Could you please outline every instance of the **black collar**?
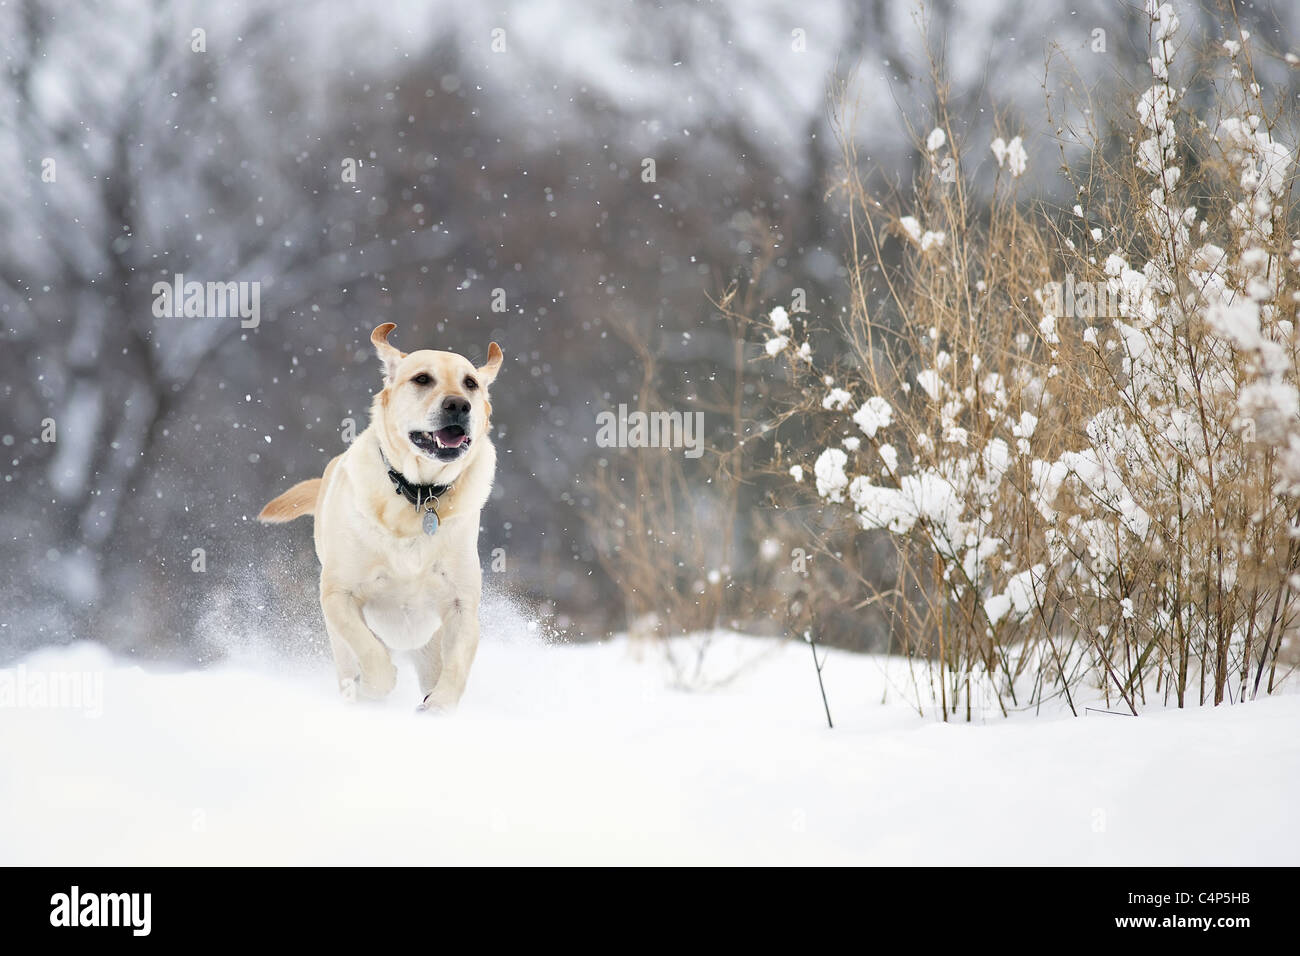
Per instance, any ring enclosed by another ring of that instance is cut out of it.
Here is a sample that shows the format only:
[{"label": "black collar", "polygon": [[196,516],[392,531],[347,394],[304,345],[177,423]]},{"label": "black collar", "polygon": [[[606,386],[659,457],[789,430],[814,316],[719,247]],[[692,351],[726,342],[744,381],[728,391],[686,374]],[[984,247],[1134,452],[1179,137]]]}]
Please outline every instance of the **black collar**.
[{"label": "black collar", "polygon": [[451,488],[452,484],[416,484],[409,481],[388,462],[381,445],[377,443],[381,458],[387,469],[388,477],[395,487],[395,494],[402,495],[418,509],[425,505],[432,509],[436,507],[437,500]]}]

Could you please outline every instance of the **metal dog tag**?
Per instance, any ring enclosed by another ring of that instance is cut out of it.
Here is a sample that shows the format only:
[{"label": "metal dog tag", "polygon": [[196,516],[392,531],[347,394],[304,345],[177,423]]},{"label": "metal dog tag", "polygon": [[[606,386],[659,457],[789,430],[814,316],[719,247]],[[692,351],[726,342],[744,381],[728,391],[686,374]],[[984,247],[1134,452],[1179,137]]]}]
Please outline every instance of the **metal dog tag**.
[{"label": "metal dog tag", "polygon": [[427,535],[434,535],[439,526],[439,519],[437,513],[431,508],[425,511],[422,524],[423,532]]}]

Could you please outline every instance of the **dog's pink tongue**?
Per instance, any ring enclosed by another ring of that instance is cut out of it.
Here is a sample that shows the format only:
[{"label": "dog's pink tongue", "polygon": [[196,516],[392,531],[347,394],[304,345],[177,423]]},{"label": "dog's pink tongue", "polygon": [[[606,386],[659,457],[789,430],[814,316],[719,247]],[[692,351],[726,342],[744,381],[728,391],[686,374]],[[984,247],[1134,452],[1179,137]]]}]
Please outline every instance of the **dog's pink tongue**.
[{"label": "dog's pink tongue", "polygon": [[457,447],[464,442],[467,436],[463,431],[448,429],[444,429],[437,432],[439,441],[446,447]]}]

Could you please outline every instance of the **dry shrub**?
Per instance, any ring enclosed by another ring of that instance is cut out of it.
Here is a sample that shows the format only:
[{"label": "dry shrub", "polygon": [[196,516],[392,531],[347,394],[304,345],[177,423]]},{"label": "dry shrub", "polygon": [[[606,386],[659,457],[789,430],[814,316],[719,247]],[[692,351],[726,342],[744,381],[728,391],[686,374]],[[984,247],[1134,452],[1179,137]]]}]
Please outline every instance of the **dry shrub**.
[{"label": "dry shrub", "polygon": [[680,447],[608,447],[583,483],[584,508],[596,560],[618,589],[629,634],[639,646],[663,654],[678,687],[699,688],[730,680],[746,662],[706,667],[707,655],[719,630],[772,631],[784,614],[773,521],[754,507],[762,496],[753,462],[760,449],[746,441],[756,410],[767,403],[763,375],[748,373],[744,324],[760,303],[763,278],[775,255],[771,231],[756,227],[752,244],[755,252],[743,278],[731,282],[714,303],[708,331],[721,361],[699,360],[688,369],[665,359],[664,331],[646,318],[612,314],[606,319],[617,340],[634,356],[640,379],[625,395],[610,397],[608,413],[625,404],[631,414],[701,413],[706,431],[699,458],[688,457]]},{"label": "dry shrub", "polygon": [[[915,661],[917,704],[955,715],[991,706],[1004,713],[1059,698],[1076,713],[1097,697],[1130,713],[1149,703],[1222,703],[1276,691],[1294,667],[1299,560],[1300,402],[1297,391],[1296,270],[1300,257],[1290,196],[1297,152],[1276,131],[1295,128],[1296,104],[1261,87],[1252,59],[1267,54],[1253,37],[1199,50],[1180,34],[1174,10],[1166,4],[1150,10],[1150,71],[1130,98],[1090,112],[1091,125],[1054,131],[1085,158],[1065,165],[1079,204],[1057,211],[1020,194],[1026,157],[1020,136],[963,145],[946,113],[939,74],[935,130],[917,141],[931,168],[905,200],[877,197],[865,183],[854,144],[852,98],[840,97],[834,114],[843,150],[843,191],[851,235],[850,282],[838,360],[813,345],[815,331],[778,308],[765,320],[766,348],[804,400],[783,422],[775,464],[792,475],[789,498],[812,495],[864,533],[888,534],[896,550],[896,579],[887,587],[864,587],[863,601],[886,607],[894,648]],[[1192,82],[1208,92],[1201,106],[1180,99]],[[1178,76],[1195,59],[1197,76]]]}]

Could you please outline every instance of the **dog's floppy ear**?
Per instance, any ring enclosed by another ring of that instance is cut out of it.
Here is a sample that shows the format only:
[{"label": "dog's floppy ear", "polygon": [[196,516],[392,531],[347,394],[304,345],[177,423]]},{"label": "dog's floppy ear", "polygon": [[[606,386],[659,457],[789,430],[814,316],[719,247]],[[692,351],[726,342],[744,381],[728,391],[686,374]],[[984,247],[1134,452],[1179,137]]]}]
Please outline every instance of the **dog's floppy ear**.
[{"label": "dog's floppy ear", "polygon": [[503,361],[503,353],[499,345],[495,342],[491,342],[488,351],[488,359],[486,363],[477,369],[481,383],[485,386],[489,385],[497,376]]},{"label": "dog's floppy ear", "polygon": [[372,331],[371,341],[383,365],[385,386],[390,385],[395,378],[397,365],[406,355],[398,350],[387,341],[388,336],[397,326],[392,322],[379,325]]}]

